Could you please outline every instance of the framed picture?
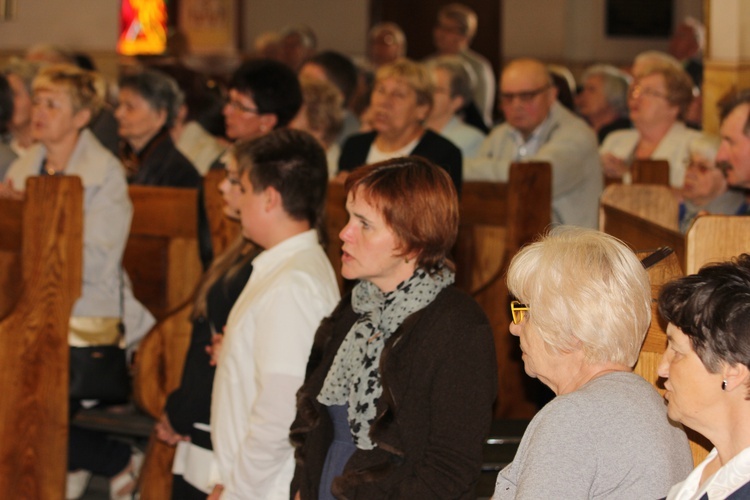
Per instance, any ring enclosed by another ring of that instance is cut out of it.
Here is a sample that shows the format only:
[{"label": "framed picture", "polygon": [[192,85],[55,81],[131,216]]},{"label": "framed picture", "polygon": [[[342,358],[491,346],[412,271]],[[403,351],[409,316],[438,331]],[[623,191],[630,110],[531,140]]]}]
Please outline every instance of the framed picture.
[{"label": "framed picture", "polygon": [[240,16],[238,0],[180,0],[178,6],[178,30],[186,36],[191,52],[199,54],[222,53],[234,53],[238,50],[239,35],[239,22]]},{"label": "framed picture", "polygon": [[607,0],[606,9],[606,35],[612,37],[667,38],[671,35],[674,9],[673,0]]},{"label": "framed picture", "polygon": [[161,54],[165,52],[167,41],[167,9],[166,0],[154,0],[150,1],[136,0],[121,0],[120,17],[120,31],[117,44],[117,52],[126,55]]}]

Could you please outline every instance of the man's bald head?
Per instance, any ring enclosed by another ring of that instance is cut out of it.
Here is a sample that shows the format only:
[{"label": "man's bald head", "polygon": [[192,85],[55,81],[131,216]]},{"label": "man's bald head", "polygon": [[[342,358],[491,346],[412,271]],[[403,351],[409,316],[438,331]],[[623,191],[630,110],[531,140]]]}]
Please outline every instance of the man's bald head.
[{"label": "man's bald head", "polygon": [[553,84],[551,76],[543,63],[534,59],[518,59],[509,63],[502,72],[500,83],[500,103],[507,122],[527,137],[546,119],[557,96],[557,90]]}]

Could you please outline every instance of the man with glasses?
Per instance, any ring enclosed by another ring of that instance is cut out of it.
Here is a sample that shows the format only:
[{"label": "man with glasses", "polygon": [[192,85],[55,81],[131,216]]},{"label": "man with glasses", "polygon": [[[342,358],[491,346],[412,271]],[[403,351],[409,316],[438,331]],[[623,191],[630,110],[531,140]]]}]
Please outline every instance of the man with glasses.
[{"label": "man with glasses", "polygon": [[545,66],[539,61],[532,59],[517,59],[508,64],[502,73],[500,85],[500,104],[507,122],[496,127],[483,143],[477,158],[466,162],[464,169],[464,179],[507,182],[510,163],[529,161],[549,162],[552,167],[552,222],[593,228],[597,227],[598,211],[598,199],[602,189],[602,178],[595,134],[587,124],[557,102],[557,91]]}]

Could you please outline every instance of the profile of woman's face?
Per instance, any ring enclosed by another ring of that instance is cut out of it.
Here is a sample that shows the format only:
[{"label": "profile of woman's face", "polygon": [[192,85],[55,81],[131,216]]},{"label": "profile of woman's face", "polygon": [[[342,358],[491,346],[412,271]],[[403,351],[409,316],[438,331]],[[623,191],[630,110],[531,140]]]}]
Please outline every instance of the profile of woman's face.
[{"label": "profile of woman's face", "polygon": [[240,196],[241,192],[240,185],[240,181],[237,162],[233,155],[229,155],[226,165],[226,176],[219,186],[224,201],[223,212],[229,218],[235,220],[239,220],[240,216]]},{"label": "profile of woman's face", "polygon": [[723,395],[721,388],[722,380],[722,373],[710,373],[693,349],[691,340],[681,329],[670,323],[666,330],[668,342],[667,348],[662,356],[658,369],[659,376],[665,379],[664,384],[666,390],[664,397],[668,403],[668,416],[673,420],[700,431],[708,422],[710,418],[706,411],[716,407]]},{"label": "profile of woman's face", "polygon": [[31,116],[31,134],[33,139],[47,146],[61,142],[73,135],[77,135],[78,131],[85,126],[88,120],[83,118],[82,113],[89,113],[85,111],[74,112],[71,96],[65,87],[57,85],[48,85],[34,89],[33,94]]},{"label": "profile of woman's face", "polygon": [[524,319],[519,324],[511,323],[509,329],[511,334],[518,337],[522,354],[522,359],[524,363],[524,368],[527,375],[533,378],[537,378],[546,385],[554,389],[552,382],[557,383],[554,370],[559,361],[555,355],[554,351],[549,347],[529,323],[529,316],[533,311],[526,312]]},{"label": "profile of woman's face", "polygon": [[391,138],[398,138],[413,128],[418,126],[427,118],[430,108],[427,104],[418,104],[416,91],[402,78],[388,77],[376,82],[372,92],[371,101],[371,122],[373,127],[378,133]]},{"label": "profile of woman's face", "polygon": [[349,221],[339,234],[342,243],[342,264],[341,275],[348,279],[370,281],[384,292],[392,291],[403,281],[411,277],[416,266],[413,256],[407,263],[406,256],[401,255],[399,238],[387,224],[380,210],[369,203],[361,192],[361,188],[357,188],[356,197],[349,193],[347,197],[346,208],[349,214]]},{"label": "profile of woman's face", "polygon": [[8,74],[7,79],[13,94],[13,114],[11,123],[14,128],[22,128],[30,124],[31,120],[32,104],[31,96],[28,91],[21,78],[14,74]]},{"label": "profile of woman's face", "polygon": [[134,149],[139,150],[149,142],[161,129],[165,125],[167,118],[167,111],[163,109],[157,110],[139,93],[131,88],[125,87],[120,90],[118,97],[118,104],[115,111],[115,117],[118,123],[118,135],[127,141]]}]

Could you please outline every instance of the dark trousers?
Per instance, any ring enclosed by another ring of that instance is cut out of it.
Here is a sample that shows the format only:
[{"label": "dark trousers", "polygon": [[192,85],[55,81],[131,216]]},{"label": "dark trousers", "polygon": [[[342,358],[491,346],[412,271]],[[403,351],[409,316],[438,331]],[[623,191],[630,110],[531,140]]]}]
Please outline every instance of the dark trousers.
[{"label": "dark trousers", "polygon": [[[81,469],[87,470],[96,475],[100,475],[111,478],[126,468],[130,460],[131,450],[128,444],[110,438],[106,433],[84,429],[71,425],[69,429],[68,458],[68,471],[75,471]],[[70,401],[71,420],[81,406],[76,402]]]}]

